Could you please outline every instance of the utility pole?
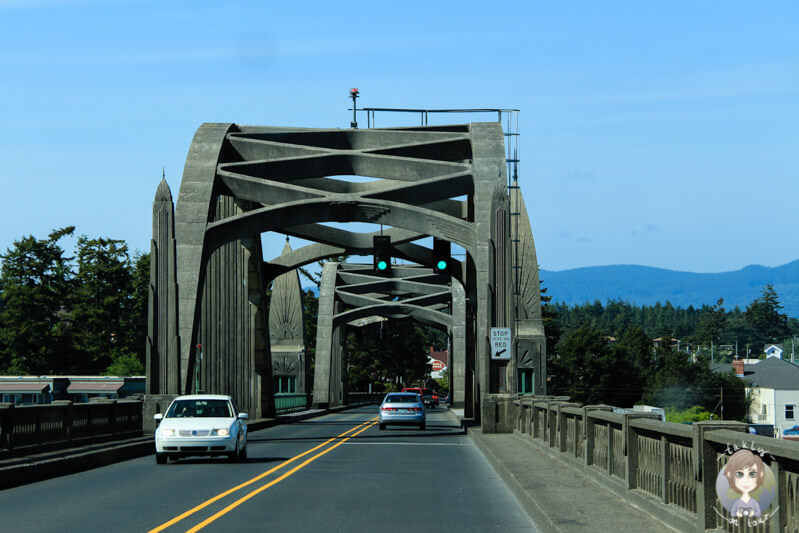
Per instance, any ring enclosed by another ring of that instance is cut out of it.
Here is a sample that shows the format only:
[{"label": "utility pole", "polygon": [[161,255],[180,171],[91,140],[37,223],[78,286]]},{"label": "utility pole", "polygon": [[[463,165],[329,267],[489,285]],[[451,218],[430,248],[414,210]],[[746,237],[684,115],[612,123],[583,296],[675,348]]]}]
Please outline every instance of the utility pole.
[{"label": "utility pole", "polygon": [[721,420],[724,420],[724,413],[723,394],[723,385],[720,390],[720,399],[721,409],[720,407]]}]

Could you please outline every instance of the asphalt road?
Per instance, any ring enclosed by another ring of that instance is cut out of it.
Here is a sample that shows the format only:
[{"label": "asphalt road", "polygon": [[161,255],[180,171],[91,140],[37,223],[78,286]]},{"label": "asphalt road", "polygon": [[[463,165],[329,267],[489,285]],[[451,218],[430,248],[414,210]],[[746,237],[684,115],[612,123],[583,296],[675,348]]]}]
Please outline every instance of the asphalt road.
[{"label": "asphalt road", "polygon": [[247,463],[228,463],[222,458],[192,458],[157,466],[152,455],[69,476],[0,491],[0,532],[117,532],[176,531],[379,532],[406,531],[445,532],[530,532],[536,530],[515,499],[449,413],[441,408],[428,413],[427,430],[394,426],[380,432],[376,424],[377,408],[372,406],[253,432],[249,434]]}]

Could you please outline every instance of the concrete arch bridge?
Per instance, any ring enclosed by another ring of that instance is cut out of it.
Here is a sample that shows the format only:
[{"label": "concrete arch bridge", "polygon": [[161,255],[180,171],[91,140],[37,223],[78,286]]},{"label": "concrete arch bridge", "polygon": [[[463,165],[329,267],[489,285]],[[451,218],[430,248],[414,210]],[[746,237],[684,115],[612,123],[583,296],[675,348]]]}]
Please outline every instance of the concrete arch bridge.
[{"label": "concrete arch bridge", "polygon": [[[541,317],[537,262],[531,228],[518,183],[507,179],[503,132],[498,122],[480,122],[448,126],[349,130],[202,124],[191,142],[176,204],[165,181],[159,185],[154,203],[147,360],[148,396],[156,401],[198,390],[232,394],[241,408],[260,418],[274,412],[273,374],[295,368],[300,382],[308,382],[309,359],[284,354],[301,351],[305,343],[297,267],[344,255],[372,255],[374,235],[389,236],[391,255],[418,266],[394,267],[391,278],[376,276],[369,268],[331,263],[323,271],[317,339],[306,339],[317,345],[314,403],[332,405],[342,401],[334,340],[341,325],[371,316],[410,317],[448,330],[461,371],[455,371],[455,401],[463,404],[467,416],[479,417],[487,398],[515,396],[522,373],[537,393],[545,393],[545,342]],[[450,276],[432,275],[433,250],[424,244],[431,236],[463,248],[463,261],[453,261]],[[264,257],[260,235],[269,232],[281,233],[311,243],[294,250],[287,246],[278,257]],[[491,360],[489,338],[491,327],[511,327],[514,341],[510,360]],[[402,295],[397,301],[386,301],[385,294]],[[343,302],[354,310],[336,313]],[[356,231],[368,223],[375,231]]]}]

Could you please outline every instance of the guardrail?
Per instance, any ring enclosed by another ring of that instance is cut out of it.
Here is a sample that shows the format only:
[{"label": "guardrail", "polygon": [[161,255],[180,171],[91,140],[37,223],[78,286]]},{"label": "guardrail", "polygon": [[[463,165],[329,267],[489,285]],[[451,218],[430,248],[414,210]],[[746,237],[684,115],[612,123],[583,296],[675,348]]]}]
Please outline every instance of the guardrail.
[{"label": "guardrail", "polygon": [[87,444],[95,441],[142,436],[142,400],[109,400],[74,404],[70,401],[60,401],[44,405],[28,405],[0,404],[0,456],[7,456],[21,453],[25,454]]},{"label": "guardrail", "polygon": [[278,393],[274,395],[275,409],[277,414],[284,414],[292,412],[302,411],[308,409],[311,399],[311,395],[307,394]]},{"label": "guardrail", "polygon": [[367,404],[376,403],[381,403],[386,394],[385,392],[351,392],[347,394],[346,400],[346,404],[349,405],[363,403]]},{"label": "guardrail", "polygon": [[[799,443],[746,433],[746,424],[738,422],[710,421],[687,425],[661,422],[651,413],[613,414],[611,405],[583,405],[566,402],[563,398],[523,396],[513,402],[515,433],[522,435],[558,460],[575,466],[634,505],[681,531],[704,531],[708,529],[755,532],[799,531]],[[734,524],[716,494],[716,480],[732,451],[741,448],[755,450],[774,473],[776,493],[773,503],[763,512],[763,516],[774,513],[765,520],[739,519]]]}]

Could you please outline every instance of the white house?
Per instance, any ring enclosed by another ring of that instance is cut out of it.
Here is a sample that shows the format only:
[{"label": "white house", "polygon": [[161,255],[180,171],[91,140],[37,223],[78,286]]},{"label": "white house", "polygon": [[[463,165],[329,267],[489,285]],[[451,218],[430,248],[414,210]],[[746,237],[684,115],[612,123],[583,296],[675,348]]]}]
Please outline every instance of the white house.
[{"label": "white house", "polygon": [[[746,389],[751,402],[748,421],[752,423],[773,425],[775,437],[794,439],[799,439],[799,427],[794,437],[792,428],[799,425],[799,367],[776,356],[759,361],[755,364],[748,364],[744,365],[742,361],[733,363],[737,374],[741,375],[742,368],[742,379],[748,382]],[[717,370],[729,369],[729,365],[717,365]]]},{"label": "white house", "polygon": [[767,358],[771,358],[775,357],[780,359],[784,351],[783,345],[779,344],[771,344],[764,347],[764,352]]},{"label": "white house", "polygon": [[436,379],[442,379],[444,372],[448,367],[448,350],[440,351],[434,351],[431,345],[427,363],[431,365],[431,378]]}]

